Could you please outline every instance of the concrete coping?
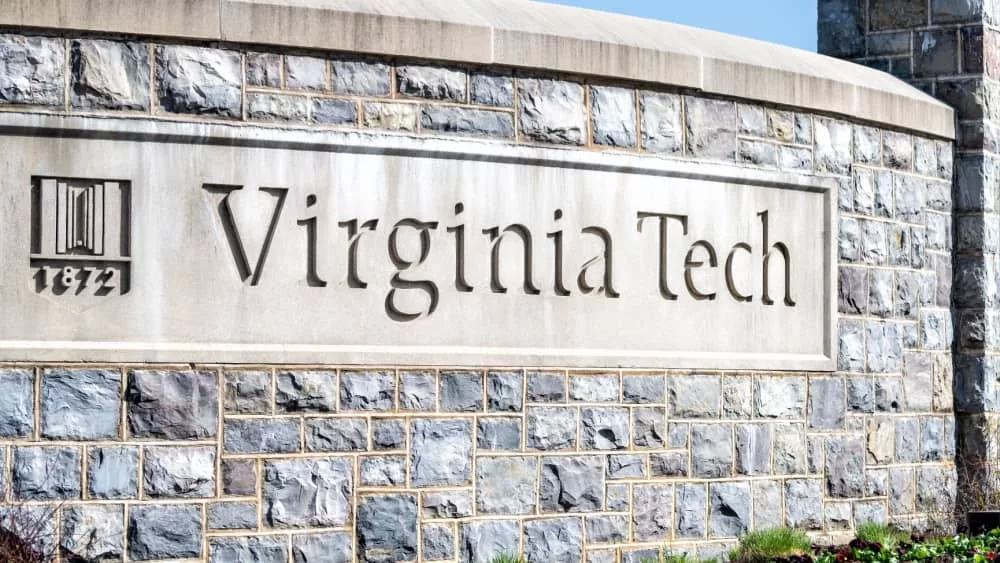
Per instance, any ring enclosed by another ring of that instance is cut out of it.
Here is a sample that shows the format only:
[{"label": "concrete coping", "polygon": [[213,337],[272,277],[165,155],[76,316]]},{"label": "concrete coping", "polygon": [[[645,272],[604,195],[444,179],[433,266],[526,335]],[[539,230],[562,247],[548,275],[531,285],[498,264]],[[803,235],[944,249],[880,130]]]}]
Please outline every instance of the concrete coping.
[{"label": "concrete coping", "polygon": [[905,82],[880,71],[817,54],[770,43],[670,23],[525,0],[0,0],[0,25],[27,28],[59,29],[279,46],[414,58],[474,65],[494,65],[552,71],[692,89],[712,94],[835,114],[948,139],[956,136],[952,109]]}]

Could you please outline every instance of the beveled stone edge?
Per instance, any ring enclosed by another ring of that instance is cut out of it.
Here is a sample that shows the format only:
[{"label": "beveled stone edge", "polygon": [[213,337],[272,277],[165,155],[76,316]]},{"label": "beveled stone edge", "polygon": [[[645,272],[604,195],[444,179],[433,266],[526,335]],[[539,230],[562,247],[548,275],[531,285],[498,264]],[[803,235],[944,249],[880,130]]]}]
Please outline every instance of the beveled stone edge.
[{"label": "beveled stone edge", "polygon": [[0,26],[43,29],[56,29],[255,44],[393,56],[478,65],[494,65],[602,77],[697,90],[704,93],[787,106],[838,115],[951,140],[956,137],[953,109],[895,77],[863,66],[796,49],[679,25],[523,0],[397,0],[388,7],[343,8],[346,2],[335,0],[0,0]]}]

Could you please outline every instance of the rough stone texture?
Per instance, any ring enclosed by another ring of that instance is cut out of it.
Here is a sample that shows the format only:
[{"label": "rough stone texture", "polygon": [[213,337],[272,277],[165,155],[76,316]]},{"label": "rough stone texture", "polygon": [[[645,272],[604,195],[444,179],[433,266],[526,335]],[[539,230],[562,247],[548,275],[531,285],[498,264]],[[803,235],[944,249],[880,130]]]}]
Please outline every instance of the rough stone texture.
[{"label": "rough stone texture", "polygon": [[487,520],[464,523],[461,525],[460,540],[460,560],[467,563],[489,563],[494,557],[518,552],[519,548],[521,533],[519,524],[515,521],[504,520],[492,521]]},{"label": "rough stone texture", "polygon": [[362,123],[364,127],[396,131],[405,131],[409,132],[416,131],[418,120],[418,105],[406,103],[373,103],[362,103]]},{"label": "rough stone texture", "polygon": [[358,555],[362,561],[372,563],[390,561],[413,561],[417,560],[418,542],[418,531],[417,497],[413,495],[380,495],[361,498],[359,502],[357,527]]},{"label": "rough stone texture", "polygon": [[207,510],[208,528],[215,530],[228,530],[253,529],[257,527],[257,505],[253,503],[216,503],[209,505]]},{"label": "rough stone texture", "polygon": [[357,104],[346,100],[328,99],[314,99],[312,102],[311,116],[314,123],[322,125],[329,125],[333,126],[346,125],[355,125],[358,120],[358,113]]},{"label": "rough stone texture", "polygon": [[492,371],[487,374],[486,384],[487,404],[488,410],[492,412],[519,412],[523,409],[524,386],[524,375],[520,372]]},{"label": "rough stone texture", "polygon": [[509,75],[483,72],[481,73],[473,73],[470,79],[471,91],[471,101],[476,104],[505,107],[514,107],[514,84],[513,77]]},{"label": "rough stone texture", "polygon": [[483,374],[475,372],[446,372],[441,374],[441,405],[444,410],[461,412],[480,411],[483,407]]},{"label": "rough stone texture", "polygon": [[287,412],[332,412],[336,410],[337,402],[337,377],[334,371],[289,371],[278,373],[277,378],[277,389],[275,401],[278,409]]},{"label": "rough stone texture", "polygon": [[288,96],[284,95],[251,93],[247,97],[247,117],[252,120],[294,123],[306,123],[309,118],[310,104],[307,98],[299,96]]},{"label": "rough stone texture", "polygon": [[374,448],[378,450],[386,450],[403,449],[405,446],[406,432],[406,421],[399,419],[377,419],[372,421],[372,440]]},{"label": "rough stone texture", "polygon": [[692,375],[690,376],[672,377],[667,380],[667,396],[672,416],[679,418],[718,418],[721,404],[721,379],[717,376],[706,376]]},{"label": "rough stone texture", "polygon": [[525,553],[527,558],[532,561],[543,561],[555,563],[575,563],[581,561],[583,553],[583,527],[579,518],[560,518],[559,519],[539,520],[528,521],[525,525],[524,533],[525,539]]},{"label": "rough stone texture", "polygon": [[149,447],[145,449],[144,462],[144,491],[147,496],[153,497],[205,498],[215,496],[215,448],[211,447]]},{"label": "rough stone texture", "polygon": [[470,421],[456,420],[414,420],[411,425],[411,482],[416,487],[429,486],[460,485],[466,483],[471,477],[472,427]]},{"label": "rough stone texture", "polygon": [[713,160],[735,161],[737,144],[736,137],[736,111],[735,104],[727,101],[706,99],[686,96],[684,102],[687,127],[686,134],[686,153],[692,157]]},{"label": "rough stone texture", "polygon": [[445,492],[428,492],[423,494],[421,503],[424,517],[436,519],[446,518],[451,519],[471,516],[473,512],[473,501],[470,493],[462,491],[447,491]]},{"label": "rough stone texture", "polygon": [[120,559],[123,555],[124,523],[124,510],[122,505],[78,505],[65,508],[62,513],[62,530],[60,544],[65,553],[86,560],[96,560],[100,561]]},{"label": "rough stone texture", "polygon": [[287,563],[287,548],[285,539],[274,537],[220,537],[209,540],[209,560],[213,563],[220,563],[230,561],[250,561],[256,563]]},{"label": "rough stone texture", "polygon": [[421,126],[423,130],[444,133],[504,138],[512,138],[514,134],[514,123],[513,114],[506,112],[476,109],[469,109],[446,106],[425,106],[421,112]]},{"label": "rough stone texture", "polygon": [[410,411],[424,411],[433,410],[437,403],[437,382],[434,374],[419,372],[401,372],[400,377],[400,405],[403,410]]},{"label": "rough stone texture", "polygon": [[680,96],[669,94],[643,92],[640,96],[640,100],[642,123],[642,148],[651,152],[669,154],[682,152],[684,131]]},{"label": "rough stone texture", "polygon": [[346,371],[341,374],[340,400],[341,408],[346,411],[379,411],[388,410],[392,407],[394,394],[395,382],[394,376],[391,372],[383,371],[376,371],[350,372]]},{"label": "rough stone texture", "polygon": [[478,514],[516,515],[533,514],[535,507],[535,492],[537,488],[538,463],[536,458],[526,457],[481,458],[476,461],[477,497]]},{"label": "rough stone texture", "polygon": [[576,409],[553,407],[529,407],[527,413],[527,439],[529,448],[541,450],[559,450],[575,447],[577,435],[577,426],[579,415]]},{"label": "rough stone texture", "polygon": [[565,376],[560,374],[540,372],[541,373],[529,373],[527,379],[527,398],[529,403],[542,403],[547,402],[556,403],[565,401],[567,396],[567,381]]},{"label": "rough stone texture", "polygon": [[286,87],[290,89],[322,90],[326,88],[326,75],[327,65],[326,60],[314,57],[292,56],[284,56],[285,61]]},{"label": "rough stone texture", "polygon": [[786,502],[786,526],[807,529],[819,529],[822,525],[822,489],[819,481],[811,479],[795,479],[787,481],[785,494]]},{"label": "rough stone texture", "polygon": [[324,527],[343,526],[348,520],[352,512],[351,502],[353,474],[350,461],[343,459],[296,459],[281,461],[266,461],[263,467],[263,488],[264,516],[266,525],[273,528]]},{"label": "rough stone texture", "polygon": [[692,471],[695,476],[705,478],[729,477],[732,473],[733,462],[732,433],[732,426],[728,424],[697,424],[692,426]]},{"label": "rough stone texture", "polygon": [[0,436],[10,438],[29,437],[34,431],[35,426],[34,419],[34,375],[31,370],[21,369],[0,369],[0,383],[5,391],[0,396]]},{"label": "rough stone texture", "polygon": [[599,145],[604,145],[618,147],[635,147],[637,142],[636,127],[636,111],[635,92],[629,89],[610,87],[595,87],[590,88],[592,111],[592,127],[594,142]]},{"label": "rough stone texture", "polygon": [[241,58],[238,52],[197,47],[161,46],[156,49],[156,79],[159,104],[165,110],[172,113],[197,114],[233,118],[240,118],[242,109]]},{"label": "rough stone texture", "polygon": [[74,40],[71,49],[71,103],[73,107],[101,109],[147,111],[150,106],[150,67],[148,46],[140,43],[97,40]]},{"label": "rough stone texture", "polygon": [[300,447],[300,426],[298,420],[292,419],[232,419],[224,422],[224,449],[226,453],[242,454],[257,453],[289,453],[298,451]]},{"label": "rough stone texture", "polygon": [[127,394],[129,431],[133,437],[160,438],[175,440],[209,438],[218,434],[219,392],[218,378],[215,373],[204,371],[172,371],[130,370]]},{"label": "rough stone texture", "polygon": [[56,38],[38,37],[27,37],[20,35],[0,34],[0,89],[0,104],[15,104],[53,106],[62,105],[64,98],[65,47],[62,41]]},{"label": "rough stone texture", "polygon": [[202,542],[202,513],[197,505],[145,505],[130,508],[128,532],[128,554],[131,559],[140,561],[162,559],[175,559],[200,557]]},{"label": "rough stone texture", "polygon": [[582,445],[584,449],[611,450],[627,449],[629,441],[629,413],[628,409],[608,408],[584,408],[581,413]]},{"label": "rough stone texture", "polygon": [[256,370],[237,370],[224,373],[224,393],[225,409],[226,413],[247,414],[269,414],[271,410],[271,375],[268,371]]},{"label": "rough stone texture", "polygon": [[246,54],[246,78],[248,86],[256,86],[274,88],[280,88],[282,80],[282,55],[274,53],[257,53],[251,52]]},{"label": "rough stone texture", "polygon": [[377,97],[386,96],[390,93],[391,82],[389,65],[383,63],[354,60],[332,60],[330,64],[331,78],[331,88],[335,93]]},{"label": "rough stone texture", "polygon": [[338,418],[334,419],[312,419],[307,421],[306,428],[306,450],[314,452],[331,452],[364,451],[368,446],[368,427],[365,419],[355,419]]},{"label": "rough stone texture", "polygon": [[18,446],[13,450],[12,485],[14,498],[18,500],[66,500],[80,498],[81,494],[80,449],[68,447],[44,447]]},{"label": "rough stone texture", "polygon": [[584,107],[584,91],[581,85],[569,82],[544,79],[524,78],[519,81],[518,99],[520,111],[520,132],[531,141],[569,145],[582,145],[585,141],[587,128]]},{"label": "rough stone texture", "polygon": [[116,370],[48,369],[42,371],[41,394],[42,435],[49,439],[82,440],[114,439],[118,436],[121,417],[121,372]]},{"label": "rough stone texture", "polygon": [[573,457],[552,457],[542,458],[539,494],[540,509],[544,512],[590,512],[599,511],[603,505],[604,491],[604,465],[603,458],[598,456],[575,456]]},{"label": "rough stone texture", "polygon": [[479,449],[492,450],[519,450],[521,446],[522,434],[521,420],[516,419],[479,419],[477,439]]},{"label": "rough stone texture", "polygon": [[444,100],[456,102],[466,102],[468,97],[467,86],[467,73],[462,71],[430,66],[407,65],[396,68],[397,88],[402,95],[438,100]]},{"label": "rough stone texture", "polygon": [[632,500],[633,508],[633,539],[638,542],[663,541],[669,537],[673,524],[673,511],[674,486],[666,484],[658,485],[636,485],[633,489],[633,496]]},{"label": "rough stone texture", "polygon": [[350,563],[354,562],[353,555],[352,539],[345,533],[331,532],[317,535],[296,535],[292,537],[292,554],[294,563],[311,563],[318,562],[341,563]]},{"label": "rough stone texture", "polygon": [[361,459],[360,483],[363,487],[378,487],[401,486],[405,485],[406,479],[406,459],[402,456],[386,456],[382,457],[370,457]]},{"label": "rough stone texture", "polygon": [[422,526],[421,532],[422,540],[422,555],[427,560],[447,560],[454,559],[455,555],[455,535],[452,527],[447,525],[438,525],[433,524]]},{"label": "rough stone texture", "polygon": [[844,174],[848,173],[852,160],[851,150],[852,132],[851,126],[843,122],[824,119],[815,119],[815,154],[817,171],[838,174]]},{"label": "rough stone texture", "polygon": [[113,499],[125,499],[138,497],[138,448],[130,447],[96,447],[88,450],[88,474],[87,478],[89,493],[92,498]]},{"label": "rough stone texture", "polygon": [[750,525],[751,503],[750,483],[715,483],[710,485],[709,490],[710,511],[709,518],[709,528],[711,536],[720,537],[738,537],[747,531]]}]

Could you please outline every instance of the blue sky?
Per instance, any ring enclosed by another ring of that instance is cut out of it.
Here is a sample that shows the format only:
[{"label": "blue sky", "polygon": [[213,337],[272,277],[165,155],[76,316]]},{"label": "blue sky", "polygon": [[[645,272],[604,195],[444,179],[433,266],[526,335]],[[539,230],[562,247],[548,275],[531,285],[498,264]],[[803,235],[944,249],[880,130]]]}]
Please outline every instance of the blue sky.
[{"label": "blue sky", "polygon": [[554,3],[615,12],[695,26],[774,42],[812,51],[816,51],[816,0],[544,0]]}]

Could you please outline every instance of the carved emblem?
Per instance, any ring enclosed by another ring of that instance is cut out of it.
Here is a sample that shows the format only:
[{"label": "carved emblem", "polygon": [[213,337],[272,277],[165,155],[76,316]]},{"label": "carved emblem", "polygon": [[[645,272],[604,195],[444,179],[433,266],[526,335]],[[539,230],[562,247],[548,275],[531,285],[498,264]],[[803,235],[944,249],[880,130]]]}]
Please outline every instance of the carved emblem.
[{"label": "carved emblem", "polygon": [[129,290],[131,258],[130,250],[130,184],[126,181],[36,177],[32,184],[31,246],[30,263],[35,291],[79,311],[98,305],[107,297],[126,294]]}]

